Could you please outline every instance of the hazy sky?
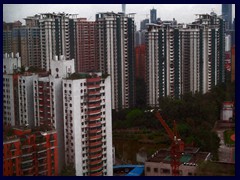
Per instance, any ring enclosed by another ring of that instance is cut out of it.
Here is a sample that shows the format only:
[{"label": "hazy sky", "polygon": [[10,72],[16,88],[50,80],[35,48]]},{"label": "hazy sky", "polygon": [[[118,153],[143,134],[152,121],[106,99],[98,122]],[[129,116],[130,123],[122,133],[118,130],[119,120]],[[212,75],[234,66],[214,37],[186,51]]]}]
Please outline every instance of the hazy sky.
[{"label": "hazy sky", "polygon": [[[25,23],[23,19],[28,16],[32,16],[39,13],[43,13],[50,12],[48,13],[56,12],[54,13],[62,12],[74,14],[78,14],[78,17],[84,17],[90,20],[95,21],[95,14],[99,12],[110,12],[112,11],[117,13],[122,11],[122,4],[3,4],[3,21],[7,22],[11,22],[19,20],[23,23]],[[146,17],[150,18],[150,9],[154,8],[157,9],[157,17],[159,17],[163,20],[171,20],[174,18],[180,23],[189,23],[194,21],[196,17],[195,14],[201,14],[201,13],[205,14],[208,13],[209,15],[212,10],[219,15],[221,14],[221,4],[126,4],[126,13],[136,13],[135,17],[135,21],[139,30],[140,21],[146,18]],[[235,16],[235,5],[233,5],[233,19]]]}]

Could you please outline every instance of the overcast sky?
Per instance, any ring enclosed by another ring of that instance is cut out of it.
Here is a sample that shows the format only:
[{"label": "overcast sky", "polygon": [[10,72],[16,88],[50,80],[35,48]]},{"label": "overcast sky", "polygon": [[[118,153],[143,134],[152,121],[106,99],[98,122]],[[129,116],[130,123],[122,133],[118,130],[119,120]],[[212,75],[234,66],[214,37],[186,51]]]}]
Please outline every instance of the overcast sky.
[{"label": "overcast sky", "polygon": [[[23,19],[28,16],[32,16],[39,13],[43,13],[50,12],[48,13],[56,12],[54,13],[62,12],[74,14],[78,14],[78,17],[84,17],[91,21],[95,21],[95,14],[99,12],[110,12],[112,11],[117,13],[122,11],[122,4],[3,4],[3,21],[8,22],[13,22],[19,20],[24,24],[25,23]],[[157,9],[157,17],[159,17],[163,20],[171,20],[174,18],[180,23],[189,23],[194,21],[196,17],[195,14],[199,14],[203,13],[204,14],[209,13],[213,11],[219,15],[221,14],[221,4],[126,4],[126,13],[136,13],[135,17],[135,21],[139,30],[139,25],[141,20],[145,19],[146,17],[150,18],[149,13],[150,15],[150,9],[154,8]],[[233,19],[235,16],[235,5],[233,5]]]}]

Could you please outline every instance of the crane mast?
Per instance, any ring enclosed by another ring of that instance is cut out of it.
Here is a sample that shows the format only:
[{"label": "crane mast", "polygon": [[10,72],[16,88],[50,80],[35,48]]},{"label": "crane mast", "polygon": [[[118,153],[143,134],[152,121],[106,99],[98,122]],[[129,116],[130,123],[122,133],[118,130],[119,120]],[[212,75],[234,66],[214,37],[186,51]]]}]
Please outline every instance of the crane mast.
[{"label": "crane mast", "polygon": [[184,152],[184,143],[178,136],[176,128],[176,124],[174,120],[174,131],[171,130],[164,120],[159,112],[156,112],[155,114],[156,118],[160,121],[163,126],[168,134],[168,135],[172,142],[171,145],[171,149],[170,153],[171,161],[172,175],[174,176],[178,176],[179,174],[179,170],[181,154]]}]

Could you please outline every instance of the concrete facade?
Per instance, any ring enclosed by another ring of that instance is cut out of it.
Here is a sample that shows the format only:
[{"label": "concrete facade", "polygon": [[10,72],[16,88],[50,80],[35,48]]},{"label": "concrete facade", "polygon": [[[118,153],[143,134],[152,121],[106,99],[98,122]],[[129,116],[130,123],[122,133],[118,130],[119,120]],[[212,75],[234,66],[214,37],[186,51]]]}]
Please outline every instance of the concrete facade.
[{"label": "concrete facade", "polygon": [[64,123],[65,145],[65,154],[66,164],[73,164],[76,170],[76,176],[110,176],[113,174],[112,145],[112,135],[111,112],[111,88],[110,77],[103,78],[101,73],[93,73],[91,74],[78,74],[82,77],[74,78],[73,76],[63,80],[63,95]]}]

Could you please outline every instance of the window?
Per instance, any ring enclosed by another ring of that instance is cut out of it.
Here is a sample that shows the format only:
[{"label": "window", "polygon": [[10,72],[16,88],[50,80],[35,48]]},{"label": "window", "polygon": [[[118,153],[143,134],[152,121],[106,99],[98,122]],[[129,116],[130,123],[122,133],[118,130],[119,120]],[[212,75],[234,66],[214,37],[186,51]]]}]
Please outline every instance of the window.
[{"label": "window", "polygon": [[149,172],[151,171],[151,168],[150,167],[146,167],[146,171]]},{"label": "window", "polygon": [[161,169],[161,173],[166,174],[170,174],[170,169]]},{"label": "window", "polygon": [[158,173],[158,168],[154,168],[154,172],[157,173]]}]

